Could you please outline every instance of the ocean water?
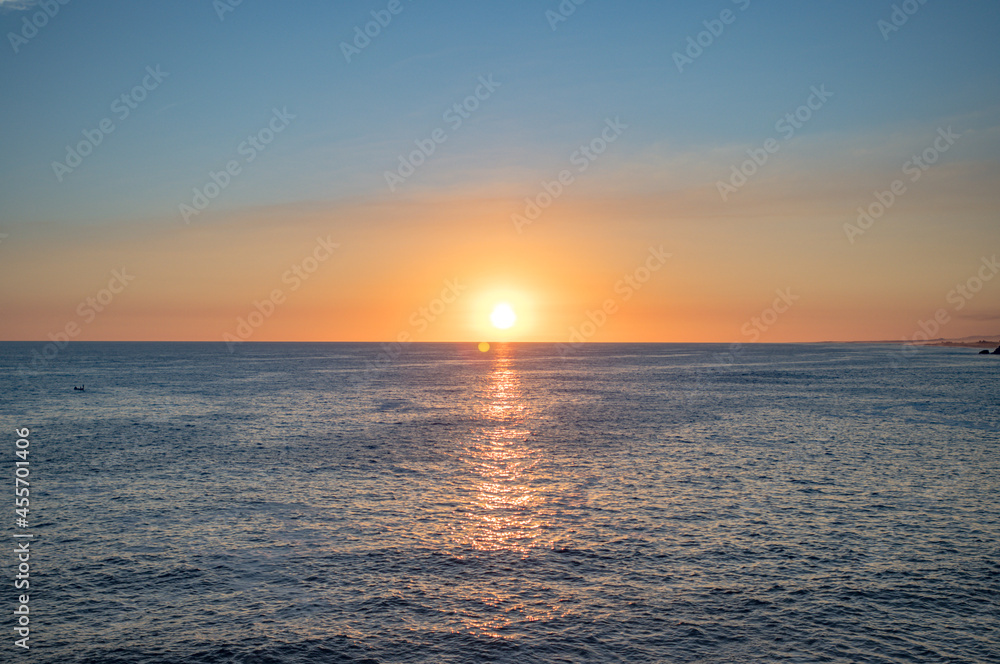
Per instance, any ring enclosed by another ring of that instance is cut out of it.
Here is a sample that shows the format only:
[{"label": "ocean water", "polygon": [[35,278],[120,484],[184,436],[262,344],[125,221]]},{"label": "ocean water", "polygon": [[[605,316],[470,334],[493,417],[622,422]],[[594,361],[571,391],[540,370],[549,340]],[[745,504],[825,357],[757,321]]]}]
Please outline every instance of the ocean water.
[{"label": "ocean water", "polygon": [[[224,344],[74,343],[43,363],[40,344],[0,343],[0,411],[3,481],[14,485],[15,428],[30,428],[30,526],[18,529],[10,501],[0,562],[3,578],[0,660],[38,663],[583,662],[1000,662],[1000,359],[961,349],[923,348],[906,353],[887,345],[756,345],[734,352],[717,345],[587,345],[562,358],[554,345],[510,344],[481,353],[471,344],[423,344],[391,350],[375,344],[243,344],[230,354]],[[30,652],[15,647],[14,534],[31,534]]]}]

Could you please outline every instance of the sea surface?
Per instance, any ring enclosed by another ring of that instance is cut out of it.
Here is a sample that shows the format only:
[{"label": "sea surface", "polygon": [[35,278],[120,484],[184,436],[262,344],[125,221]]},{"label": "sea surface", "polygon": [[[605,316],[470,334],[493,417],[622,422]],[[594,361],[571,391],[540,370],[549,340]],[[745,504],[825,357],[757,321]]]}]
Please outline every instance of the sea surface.
[{"label": "sea surface", "polygon": [[[1000,662],[1000,358],[962,349],[861,345],[585,345],[563,356],[554,344],[499,344],[483,354],[472,344],[239,344],[231,352],[223,343],[72,343],[61,349],[36,343],[2,343],[0,349],[0,477],[13,488],[16,428],[30,428],[30,511],[27,528],[16,527],[13,501],[8,498],[0,557],[0,661],[69,664],[386,662]],[[30,534],[30,652],[14,646],[17,617],[15,534]]]}]

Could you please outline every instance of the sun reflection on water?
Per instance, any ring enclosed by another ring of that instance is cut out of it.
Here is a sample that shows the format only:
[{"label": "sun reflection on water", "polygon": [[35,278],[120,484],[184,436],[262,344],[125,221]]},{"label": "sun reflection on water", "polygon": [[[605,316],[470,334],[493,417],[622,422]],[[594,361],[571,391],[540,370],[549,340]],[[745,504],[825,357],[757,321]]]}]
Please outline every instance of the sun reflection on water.
[{"label": "sun reflection on water", "polygon": [[[545,457],[537,446],[531,445],[530,407],[514,362],[512,345],[494,345],[492,363],[473,396],[476,421],[466,444],[459,449],[459,456],[467,480],[460,498],[459,519],[452,534],[463,549],[482,552],[481,562],[488,565],[504,560],[489,554],[515,553],[526,559],[531,550],[551,544],[544,539],[552,533],[552,510],[543,487],[551,484]],[[499,639],[518,639],[514,625],[553,618],[558,608],[548,603],[526,605],[511,585],[512,579],[499,578],[487,585],[476,587],[471,599],[478,608],[461,615],[463,630],[481,636]],[[500,563],[506,573],[508,563]]]},{"label": "sun reflection on water", "polygon": [[526,424],[529,409],[511,355],[511,348],[503,344],[496,346],[492,367],[477,397],[476,412],[479,425],[461,454],[462,462],[468,466],[472,477],[468,503],[462,508],[463,520],[457,534],[460,543],[480,551],[514,551],[523,553],[540,544],[539,539],[544,525],[540,509],[543,502],[542,494],[533,484],[536,466],[540,461],[539,452],[527,442],[531,432]]}]

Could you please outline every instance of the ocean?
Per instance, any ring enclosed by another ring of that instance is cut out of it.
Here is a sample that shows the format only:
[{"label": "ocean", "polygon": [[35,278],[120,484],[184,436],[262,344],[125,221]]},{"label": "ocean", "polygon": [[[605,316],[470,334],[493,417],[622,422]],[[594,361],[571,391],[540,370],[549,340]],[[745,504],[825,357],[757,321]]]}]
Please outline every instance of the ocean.
[{"label": "ocean", "polygon": [[[27,427],[30,511],[22,527],[9,497],[2,552],[2,661],[65,664],[389,662],[1000,662],[1000,358],[962,349],[849,344],[752,345],[741,348],[707,344],[588,344],[568,351],[551,344],[498,344],[484,354],[473,344],[247,344],[74,342],[63,348],[37,343],[0,343],[1,466],[7,493],[15,489],[18,430]],[[16,644],[22,593],[28,593],[28,651]],[[29,590],[17,590],[18,547],[28,542]]]}]

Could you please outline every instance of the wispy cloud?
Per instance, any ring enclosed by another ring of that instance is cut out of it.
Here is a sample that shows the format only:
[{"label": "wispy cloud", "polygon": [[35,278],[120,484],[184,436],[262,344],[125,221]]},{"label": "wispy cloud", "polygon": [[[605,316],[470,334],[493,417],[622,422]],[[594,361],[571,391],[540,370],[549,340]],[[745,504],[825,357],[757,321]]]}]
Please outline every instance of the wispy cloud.
[{"label": "wispy cloud", "polygon": [[29,9],[37,4],[38,0],[0,0],[0,8],[15,10],[20,10]]}]

